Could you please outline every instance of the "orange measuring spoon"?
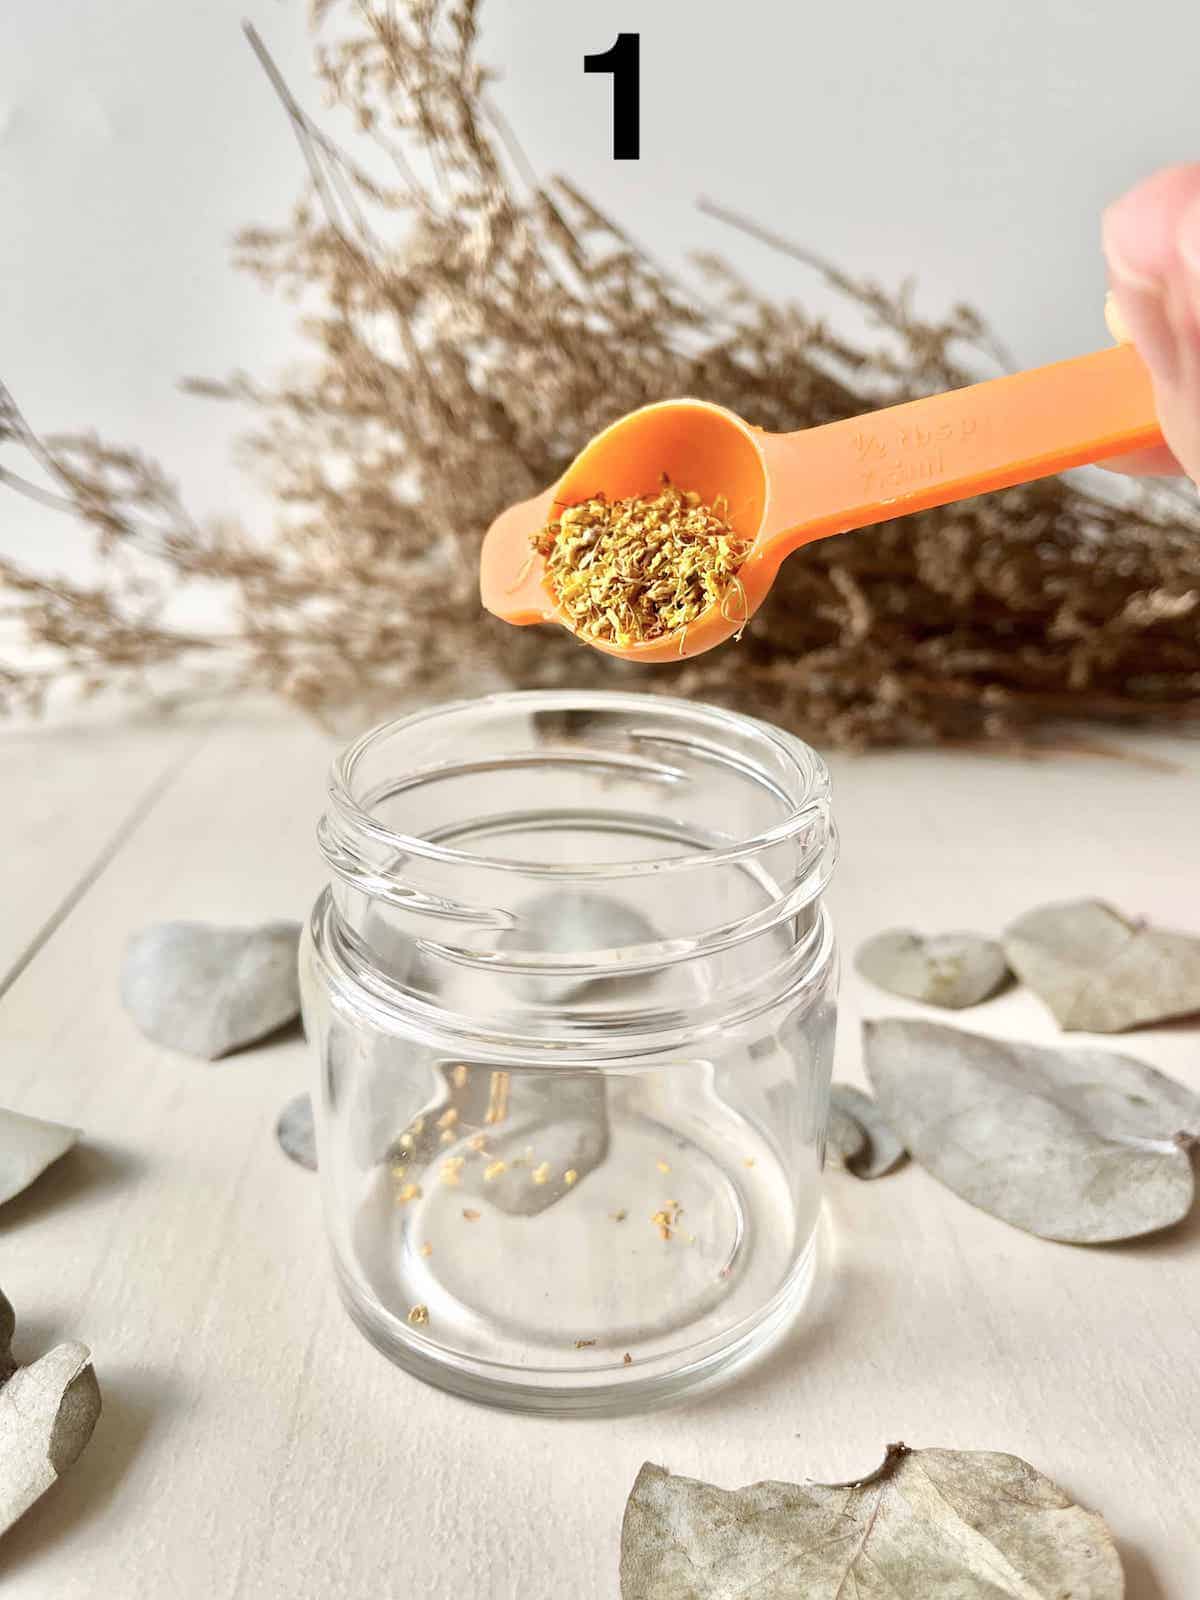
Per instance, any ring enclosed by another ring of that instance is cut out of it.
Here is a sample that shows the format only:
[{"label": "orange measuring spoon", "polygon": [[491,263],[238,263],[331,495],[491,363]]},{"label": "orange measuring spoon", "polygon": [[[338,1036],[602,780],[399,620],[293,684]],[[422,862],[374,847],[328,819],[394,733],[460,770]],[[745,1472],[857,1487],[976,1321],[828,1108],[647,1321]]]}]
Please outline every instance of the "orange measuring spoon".
[{"label": "orange measuring spoon", "polygon": [[603,492],[610,500],[657,492],[663,473],[681,489],[697,492],[708,505],[724,496],[734,531],[754,544],[738,572],[744,597],[733,594],[680,632],[625,646],[586,639],[607,653],[642,662],[676,661],[712,648],[736,632],[764,600],[785,556],[812,541],[1162,443],[1148,372],[1130,344],[790,434],[766,434],[718,405],[688,399],[651,404],[622,418],[594,437],[551,489],[502,513],[490,527],[482,547],[480,576],[483,605],[516,626],[563,620],[530,539],[563,506]]}]

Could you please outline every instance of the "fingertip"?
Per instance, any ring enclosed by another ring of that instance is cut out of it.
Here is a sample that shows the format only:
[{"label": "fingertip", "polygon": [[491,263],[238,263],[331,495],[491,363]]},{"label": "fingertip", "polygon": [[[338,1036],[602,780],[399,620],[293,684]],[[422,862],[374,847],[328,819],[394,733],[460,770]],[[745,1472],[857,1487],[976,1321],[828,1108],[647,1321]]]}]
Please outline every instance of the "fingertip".
[{"label": "fingertip", "polygon": [[1113,303],[1117,318],[1109,320],[1110,331],[1116,325],[1130,338],[1156,379],[1173,382],[1178,366],[1179,355],[1174,324],[1169,310],[1165,283],[1147,286],[1120,276],[1114,270],[1111,274]]},{"label": "fingertip", "polygon": [[1177,258],[1181,222],[1200,203],[1200,161],[1163,168],[1136,185],[1105,209],[1102,220],[1102,244],[1114,279],[1144,292],[1160,286]]},{"label": "fingertip", "polygon": [[1197,194],[1185,208],[1179,220],[1177,232],[1177,247],[1181,260],[1196,282],[1200,284],[1200,188]]},{"label": "fingertip", "polygon": [[1114,300],[1151,372],[1162,429],[1172,453],[1108,463],[1114,468],[1141,474],[1184,471],[1195,477],[1200,463],[1200,162],[1167,168],[1152,175],[1113,203],[1103,215],[1103,239]]}]

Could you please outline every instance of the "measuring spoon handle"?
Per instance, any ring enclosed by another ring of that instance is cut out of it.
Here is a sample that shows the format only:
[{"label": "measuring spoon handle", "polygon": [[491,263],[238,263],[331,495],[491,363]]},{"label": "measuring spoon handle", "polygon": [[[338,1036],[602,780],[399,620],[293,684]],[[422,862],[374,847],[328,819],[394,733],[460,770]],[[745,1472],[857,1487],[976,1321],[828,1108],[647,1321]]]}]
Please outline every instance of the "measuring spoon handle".
[{"label": "measuring spoon handle", "polygon": [[776,557],[815,539],[884,521],[1163,443],[1148,371],[1132,345],[1120,346],[788,435],[765,435],[761,441],[772,488],[761,543]]}]

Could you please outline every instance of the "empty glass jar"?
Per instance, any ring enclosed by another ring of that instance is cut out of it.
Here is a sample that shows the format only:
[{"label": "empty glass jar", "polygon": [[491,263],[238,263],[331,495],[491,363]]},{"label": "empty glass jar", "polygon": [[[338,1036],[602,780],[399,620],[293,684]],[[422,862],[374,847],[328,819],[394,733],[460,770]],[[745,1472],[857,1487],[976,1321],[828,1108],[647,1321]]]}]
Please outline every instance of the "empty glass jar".
[{"label": "empty glass jar", "polygon": [[718,1378],[757,1351],[792,1314],[811,1274],[835,1024],[835,954],[822,896],[837,853],[826,770],[803,743],[748,717],[656,696],[564,691],[516,693],[439,706],[373,730],[336,762],[319,837],[332,877],[314,909],[301,956],[306,1025],[318,1058],[317,1128],[321,1185],[336,1269],[350,1313],[377,1347],[411,1373],[474,1399],[536,1412],[585,1413],[648,1407]]}]

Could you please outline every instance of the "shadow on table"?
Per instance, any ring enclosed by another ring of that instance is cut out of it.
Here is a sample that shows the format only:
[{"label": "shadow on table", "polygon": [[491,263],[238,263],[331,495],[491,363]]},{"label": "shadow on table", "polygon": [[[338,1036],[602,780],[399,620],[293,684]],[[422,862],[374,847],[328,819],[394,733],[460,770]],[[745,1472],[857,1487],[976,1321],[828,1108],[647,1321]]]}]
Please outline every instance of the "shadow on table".
[{"label": "shadow on table", "polygon": [[696,1410],[718,1409],[726,1405],[741,1406],[749,1394],[770,1390],[781,1382],[790,1381],[801,1364],[810,1366],[819,1361],[844,1335],[847,1304],[860,1299],[861,1289],[855,1282],[856,1270],[851,1261],[839,1257],[836,1220],[827,1197],[818,1224],[814,1281],[807,1297],[795,1318],[778,1341],[740,1373],[708,1395],[700,1395],[691,1404]]},{"label": "shadow on table", "polygon": [[100,1371],[102,1410],[94,1434],[77,1461],[0,1539],[0,1587],[27,1562],[62,1538],[76,1536],[87,1524],[99,1517],[119,1490],[128,1469],[152,1428],[164,1427],[172,1407],[167,1387],[142,1373],[123,1375]]},{"label": "shadow on table", "polygon": [[213,1062],[207,1062],[202,1065],[218,1069],[229,1063],[236,1063],[240,1058],[261,1050],[297,1044],[305,1045],[306,1037],[302,1019],[298,1016],[272,1029],[269,1033],[240,1046]]},{"label": "shadow on table", "polygon": [[145,1160],[127,1149],[84,1140],[54,1163],[22,1192],[0,1207],[0,1237],[81,1200],[92,1201],[107,1190],[119,1187],[137,1178],[145,1168]]},{"label": "shadow on table", "polygon": [[1170,1600],[1166,1590],[1162,1588],[1154,1574],[1146,1557],[1137,1549],[1121,1541],[1118,1546],[1126,1580],[1125,1600]]}]

